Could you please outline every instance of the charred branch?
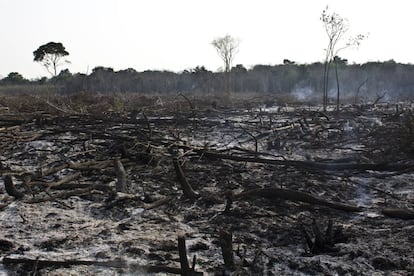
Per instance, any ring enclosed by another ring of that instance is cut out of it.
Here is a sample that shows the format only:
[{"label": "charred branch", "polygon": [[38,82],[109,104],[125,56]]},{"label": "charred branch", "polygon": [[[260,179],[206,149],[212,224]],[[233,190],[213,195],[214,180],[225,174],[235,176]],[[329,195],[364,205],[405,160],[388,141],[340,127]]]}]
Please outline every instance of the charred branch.
[{"label": "charred branch", "polygon": [[199,196],[198,195],[193,189],[185,176],[179,161],[177,158],[174,158],[173,161],[174,168],[179,182],[180,183],[183,190],[184,195],[188,198],[191,199],[195,199]]},{"label": "charred branch", "polygon": [[263,188],[261,189],[255,189],[240,193],[235,195],[233,199],[238,200],[254,197],[263,197],[271,199],[282,199],[307,203],[311,204],[324,206],[335,209],[348,212],[360,212],[364,210],[360,207],[356,206],[347,204],[337,203],[326,200],[312,195],[308,193],[301,192],[288,189],[274,188]]},{"label": "charred branch", "polygon": [[23,198],[24,194],[17,190],[13,182],[13,180],[11,176],[10,175],[6,175],[4,178],[4,183],[6,192],[11,196],[16,197],[14,198],[19,199]]},{"label": "charred branch", "polygon": [[[50,267],[63,267],[83,265],[88,266],[95,266],[111,268],[128,268],[137,272],[157,273],[161,273],[182,274],[182,270],[178,268],[171,267],[159,265],[141,265],[131,264],[124,261],[118,260],[111,261],[83,260],[72,259],[59,261],[57,260],[52,260],[23,258],[3,257],[3,265],[8,266],[22,264],[32,268],[33,267],[40,269]],[[203,275],[201,274],[192,274],[195,275]]]},{"label": "charred branch", "polygon": [[359,171],[365,171],[369,170],[378,171],[395,171],[408,169],[413,167],[413,164],[399,164],[377,163],[344,163],[307,161],[293,160],[266,159],[258,157],[241,156],[233,155],[228,155],[211,151],[200,150],[196,150],[199,154],[206,158],[228,160],[244,162],[258,163],[278,165],[282,165],[286,166],[295,167],[301,169],[311,170],[334,171],[341,171],[345,170],[350,171],[354,170]]}]

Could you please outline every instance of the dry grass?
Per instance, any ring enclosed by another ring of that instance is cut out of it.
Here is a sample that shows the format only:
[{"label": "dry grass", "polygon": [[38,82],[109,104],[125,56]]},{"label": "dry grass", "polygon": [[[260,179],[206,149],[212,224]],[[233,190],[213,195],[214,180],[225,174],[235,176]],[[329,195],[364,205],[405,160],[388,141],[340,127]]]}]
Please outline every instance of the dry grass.
[{"label": "dry grass", "polygon": [[289,104],[300,104],[292,95],[287,93],[283,94],[267,94],[251,92],[252,93],[233,93],[229,96],[225,93],[194,93],[154,94],[130,93],[113,93],[81,92],[70,94],[63,94],[56,92],[57,88],[53,86],[32,86],[20,86],[0,87],[0,107],[4,110],[6,106],[11,112],[21,112],[25,113],[38,112],[61,113],[59,112],[90,114],[112,112],[118,112],[139,111],[144,110],[152,112],[165,111],[187,111],[194,108],[199,110],[229,108],[243,108],[248,109],[259,106],[271,106]]}]

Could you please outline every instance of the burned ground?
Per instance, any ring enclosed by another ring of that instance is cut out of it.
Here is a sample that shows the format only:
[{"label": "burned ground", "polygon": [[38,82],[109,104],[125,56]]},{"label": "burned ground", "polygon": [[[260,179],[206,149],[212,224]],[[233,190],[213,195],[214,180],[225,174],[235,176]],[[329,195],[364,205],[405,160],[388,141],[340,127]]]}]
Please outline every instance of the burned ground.
[{"label": "burned ground", "polygon": [[202,108],[184,99],[182,104],[187,109],[150,109],[121,113],[82,114],[25,113],[3,112],[0,116],[1,176],[1,226],[0,250],[3,262],[0,271],[13,275],[35,272],[41,275],[81,275],[146,274],[193,273],[191,267],[183,269],[177,239],[185,237],[189,265],[195,255],[195,271],[210,275],[381,275],[392,272],[396,275],[410,275],[414,270],[412,245],[414,241],[414,200],[412,183],[414,178],[414,121],[409,105],[348,106],[340,112],[321,112],[318,107],[288,106],[269,108],[223,108],[215,104],[213,108]]}]

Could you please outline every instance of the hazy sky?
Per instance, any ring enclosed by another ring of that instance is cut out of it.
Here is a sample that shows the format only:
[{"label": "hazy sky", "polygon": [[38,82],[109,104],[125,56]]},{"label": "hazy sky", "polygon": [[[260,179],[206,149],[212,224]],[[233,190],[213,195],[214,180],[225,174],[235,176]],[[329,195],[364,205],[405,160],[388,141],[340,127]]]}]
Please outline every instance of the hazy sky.
[{"label": "hazy sky", "polygon": [[17,71],[27,78],[37,78],[48,74],[40,64],[33,62],[33,51],[49,41],[62,42],[70,54],[68,58],[71,62],[67,67],[73,72],[86,72],[99,65],[112,67],[116,70],[131,68],[141,71],[149,69],[181,71],[201,64],[214,71],[221,67],[222,63],[210,42],[215,38],[227,34],[241,39],[240,49],[235,59],[235,64],[242,64],[248,68],[256,64],[280,64],[285,58],[301,63],[308,63],[322,60],[327,41],[320,19],[321,11],[328,5],[330,10],[336,12],[350,21],[349,34],[369,33],[369,38],[357,49],[343,51],[340,55],[352,62],[381,61],[392,59],[399,62],[410,63],[414,62],[414,38],[412,32],[414,25],[414,1],[410,0],[259,0],[144,0],[0,0],[0,76],[5,77],[10,72]]}]

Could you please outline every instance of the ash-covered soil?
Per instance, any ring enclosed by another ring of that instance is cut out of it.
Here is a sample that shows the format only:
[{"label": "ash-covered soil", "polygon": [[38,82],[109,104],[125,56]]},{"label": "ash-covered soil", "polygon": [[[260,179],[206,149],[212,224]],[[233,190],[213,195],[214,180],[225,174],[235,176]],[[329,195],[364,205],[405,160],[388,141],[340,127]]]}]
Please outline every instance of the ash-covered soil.
[{"label": "ash-covered soil", "polygon": [[[180,259],[177,244],[177,237],[185,236],[189,263],[196,255],[195,270],[206,275],[412,275],[414,271],[414,219],[410,215],[414,207],[413,117],[409,106],[385,106],[349,107],[340,112],[322,112],[316,107],[287,107],[251,109],[198,109],[194,106],[185,111],[152,111],[93,115],[69,114],[0,114],[1,177],[0,184],[0,252],[1,256],[0,273],[8,275],[167,275],[180,272]],[[261,189],[299,192],[330,203],[310,202],[294,196],[260,195],[246,195],[246,191]],[[231,233],[234,266],[224,266],[221,233]],[[183,185],[173,164],[174,157],[179,162],[185,179],[197,196],[192,198],[183,193]],[[8,195],[4,184],[10,176],[19,197]],[[334,204],[345,204],[356,208],[353,212],[334,208]],[[122,181],[127,181],[124,192],[116,191]],[[399,210],[393,218],[385,210]],[[121,161],[125,174],[117,166],[117,161]]]}]

